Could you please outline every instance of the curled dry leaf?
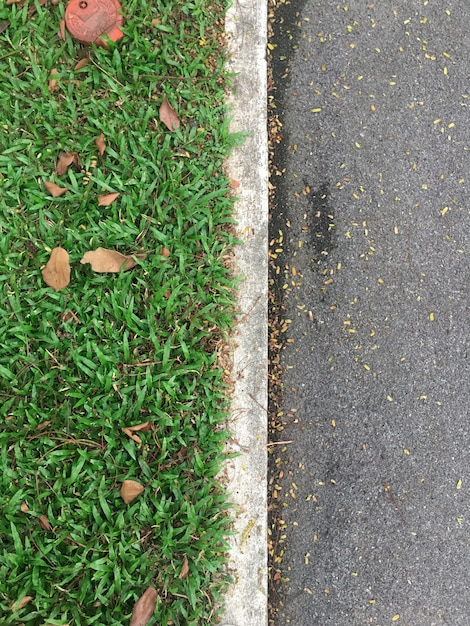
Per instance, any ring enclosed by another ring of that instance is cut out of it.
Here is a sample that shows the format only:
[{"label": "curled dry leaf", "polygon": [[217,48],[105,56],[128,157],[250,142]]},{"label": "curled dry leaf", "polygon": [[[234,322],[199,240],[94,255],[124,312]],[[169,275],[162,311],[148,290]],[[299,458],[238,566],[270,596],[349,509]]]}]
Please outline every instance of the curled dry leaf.
[{"label": "curled dry leaf", "polygon": [[79,156],[77,152],[61,152],[59,155],[59,159],[56,166],[56,172],[59,176],[65,174],[69,166],[73,165],[78,168],[80,168]]},{"label": "curled dry leaf", "polygon": [[131,480],[124,480],[120,490],[120,494],[125,503],[128,504],[144,491],[143,485],[137,481]]},{"label": "curled dry leaf", "polygon": [[178,116],[175,110],[171,106],[166,95],[165,95],[159,110],[160,121],[164,123],[171,132],[180,126],[180,121]]},{"label": "curled dry leaf", "polygon": [[139,431],[146,432],[151,429],[151,425],[149,421],[133,426],[121,428],[125,434],[133,440],[140,445],[142,442],[141,438],[134,433]]},{"label": "curled dry leaf", "polygon": [[188,560],[187,556],[185,555],[182,567],[179,575],[179,579],[183,579],[184,578],[188,575],[189,571],[189,567]]},{"label": "curled dry leaf", "polygon": [[66,37],[66,33],[65,20],[63,19],[62,18],[59,22],[58,36],[60,40],[65,41]]},{"label": "curled dry leaf", "polygon": [[11,604],[10,609],[13,611],[18,611],[28,604],[30,601],[34,599],[32,596],[24,596],[22,599]]},{"label": "curled dry leaf", "polygon": [[29,508],[26,502],[23,502],[20,506],[20,510],[24,513],[28,513],[29,512]]},{"label": "curled dry leaf", "polygon": [[[93,270],[99,273],[118,272],[130,269],[137,264],[135,260],[132,256],[120,254],[120,252],[99,247],[95,250],[86,252],[80,262],[83,264],[90,263]],[[136,254],[135,257],[139,259],[145,259],[147,255],[145,254]]]},{"label": "curled dry leaf", "polygon": [[162,245],[161,251],[161,255],[167,258],[169,257],[171,253],[169,249],[163,246]]},{"label": "curled dry leaf", "polygon": [[101,133],[97,139],[95,141],[95,145],[97,146],[100,156],[104,156],[103,155],[106,149],[106,145],[103,132]]},{"label": "curled dry leaf", "polygon": [[56,247],[52,251],[48,262],[42,271],[43,278],[47,285],[54,288],[57,291],[67,287],[70,281],[70,271],[69,256],[66,250],[60,247]]},{"label": "curled dry leaf", "polygon": [[89,57],[84,57],[78,61],[74,67],[74,70],[77,71],[83,68],[88,65],[89,61]]},{"label": "curled dry leaf", "polygon": [[111,193],[98,196],[98,206],[108,206],[121,194],[118,192],[116,193]]},{"label": "curled dry leaf", "polygon": [[139,436],[135,434],[129,429],[124,427],[123,429],[122,427],[123,432],[130,438],[139,445],[141,445],[142,444],[142,440]]},{"label": "curled dry leaf", "polygon": [[59,186],[55,183],[50,181],[44,181],[44,186],[51,196],[55,197],[59,197],[63,195],[64,193],[68,191],[67,188],[63,188]]},{"label": "curled dry leaf", "polygon": [[58,83],[56,79],[54,77],[57,73],[57,69],[53,68],[50,73],[50,77],[48,85],[48,89],[50,93],[52,93],[58,89]]},{"label": "curled dry leaf", "polygon": [[52,530],[52,527],[46,515],[42,514],[38,519],[40,525],[44,530],[48,531]]},{"label": "curled dry leaf", "polygon": [[157,592],[155,588],[149,587],[137,602],[134,607],[130,622],[130,626],[146,626],[153,614],[155,609],[157,597]]}]

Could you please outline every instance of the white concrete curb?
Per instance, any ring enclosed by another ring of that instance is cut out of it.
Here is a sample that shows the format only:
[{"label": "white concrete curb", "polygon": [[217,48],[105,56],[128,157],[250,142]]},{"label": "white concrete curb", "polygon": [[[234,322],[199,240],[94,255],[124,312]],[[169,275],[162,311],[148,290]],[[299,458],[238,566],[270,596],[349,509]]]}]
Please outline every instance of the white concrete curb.
[{"label": "white concrete curb", "polygon": [[229,102],[231,120],[230,131],[247,133],[246,139],[242,146],[234,151],[228,162],[229,176],[239,182],[238,199],[235,205],[238,235],[243,242],[235,251],[235,275],[243,277],[238,290],[239,317],[234,338],[233,373],[234,387],[230,426],[234,438],[228,448],[239,455],[227,464],[229,498],[235,505],[234,529],[238,534],[232,538],[229,569],[235,580],[226,597],[225,615],[221,623],[227,626],[264,626],[268,623],[267,600],[267,434],[268,317],[268,172],[266,55],[267,35],[267,2],[263,0],[234,0],[234,6],[227,12],[226,23],[230,55],[228,70],[235,73],[234,86]]}]

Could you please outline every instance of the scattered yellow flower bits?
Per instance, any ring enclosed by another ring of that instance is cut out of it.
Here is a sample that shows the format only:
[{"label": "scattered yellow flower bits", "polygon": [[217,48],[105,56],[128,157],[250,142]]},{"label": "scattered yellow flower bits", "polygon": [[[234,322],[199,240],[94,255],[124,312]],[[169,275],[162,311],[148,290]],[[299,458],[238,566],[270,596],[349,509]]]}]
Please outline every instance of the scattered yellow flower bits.
[{"label": "scattered yellow flower bits", "polygon": [[431,312],[429,315],[429,317],[430,321],[434,321],[435,319],[434,312]]}]

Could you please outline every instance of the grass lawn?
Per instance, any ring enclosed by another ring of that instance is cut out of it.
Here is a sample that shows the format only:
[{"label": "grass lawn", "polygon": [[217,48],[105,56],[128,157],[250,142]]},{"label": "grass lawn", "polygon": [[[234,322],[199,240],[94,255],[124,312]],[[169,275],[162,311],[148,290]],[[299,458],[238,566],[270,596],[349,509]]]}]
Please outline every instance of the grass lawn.
[{"label": "grass lawn", "polygon": [[[224,424],[227,407],[224,373],[217,357],[217,348],[231,329],[234,311],[233,280],[227,263],[234,240],[231,227],[233,206],[223,162],[234,140],[227,132],[223,38],[224,0],[123,0],[124,38],[107,48],[84,46],[58,32],[66,4],[36,1],[0,6],[0,183],[0,624],[5,625],[127,625],[135,604],[149,586],[156,590],[156,607],[149,624],[186,626],[215,623],[224,577],[224,555],[228,530],[226,494],[215,478],[223,460]],[[81,261],[85,253],[100,247],[131,256],[136,265],[126,271],[102,272]],[[68,251],[71,282],[57,291],[46,283],[42,271],[57,246]],[[180,119],[180,128],[168,129],[158,118],[164,95]],[[63,173],[57,173],[60,152],[76,153]],[[44,183],[54,183],[66,191],[55,197]]]}]

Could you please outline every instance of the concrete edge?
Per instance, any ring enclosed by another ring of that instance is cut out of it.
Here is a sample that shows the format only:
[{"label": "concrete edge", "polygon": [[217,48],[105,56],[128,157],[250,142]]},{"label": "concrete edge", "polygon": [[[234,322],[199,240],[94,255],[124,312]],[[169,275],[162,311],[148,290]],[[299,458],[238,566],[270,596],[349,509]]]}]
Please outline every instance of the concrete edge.
[{"label": "concrete edge", "polygon": [[233,380],[234,386],[229,424],[233,436],[227,448],[239,455],[228,461],[226,469],[229,497],[235,506],[233,525],[237,534],[230,539],[229,572],[234,580],[225,598],[225,613],[221,623],[227,626],[264,626],[268,624],[267,551],[267,462],[268,302],[268,150],[267,127],[267,3],[262,0],[235,0],[227,14],[225,23],[230,57],[227,69],[235,74],[233,91],[229,98],[230,132],[247,134],[242,146],[234,150],[227,163],[229,176],[239,183],[235,206],[238,236],[242,243],[235,249],[234,274],[242,277],[238,290],[239,315],[233,340]]}]

